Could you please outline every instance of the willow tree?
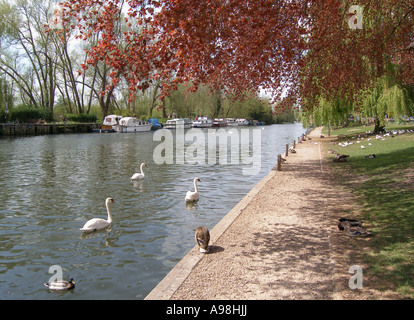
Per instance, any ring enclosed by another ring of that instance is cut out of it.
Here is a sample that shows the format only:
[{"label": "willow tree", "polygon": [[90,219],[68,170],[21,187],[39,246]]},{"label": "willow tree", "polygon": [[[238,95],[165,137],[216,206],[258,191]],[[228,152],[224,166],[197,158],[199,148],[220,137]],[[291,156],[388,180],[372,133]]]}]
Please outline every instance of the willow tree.
[{"label": "willow tree", "polygon": [[402,116],[409,116],[414,115],[414,104],[409,92],[410,89],[396,82],[388,76],[384,75],[376,81],[374,89],[366,94],[359,109],[362,115],[366,117],[373,117],[375,122],[374,133],[379,133],[384,125],[384,120],[386,115],[391,115],[398,119]]},{"label": "willow tree", "polygon": [[[406,49],[413,40],[414,12],[414,1],[386,0],[382,1],[362,0],[357,2],[358,6],[351,6],[348,1],[327,1],[323,3],[311,0],[309,4],[311,27],[307,36],[309,50],[304,53],[304,60],[300,88],[301,106],[306,110],[311,110],[320,105],[318,100],[321,96],[328,101],[346,100],[356,105],[362,105],[361,97],[373,94],[372,99],[378,94],[378,79],[392,78],[403,86],[412,84],[414,80],[413,74],[414,56]],[[364,104],[365,113],[378,117],[375,122],[381,121],[382,114],[375,108],[380,107],[376,103]],[[390,92],[383,96],[383,101],[392,97]],[[396,68],[389,68],[390,62]]]},{"label": "willow tree", "polygon": [[337,126],[346,124],[347,119],[349,114],[353,111],[354,106],[352,102],[347,101],[343,99],[338,99],[334,101],[329,101],[323,97],[319,97],[317,105],[310,109],[303,110],[301,118],[305,126],[311,124],[315,126]]}]

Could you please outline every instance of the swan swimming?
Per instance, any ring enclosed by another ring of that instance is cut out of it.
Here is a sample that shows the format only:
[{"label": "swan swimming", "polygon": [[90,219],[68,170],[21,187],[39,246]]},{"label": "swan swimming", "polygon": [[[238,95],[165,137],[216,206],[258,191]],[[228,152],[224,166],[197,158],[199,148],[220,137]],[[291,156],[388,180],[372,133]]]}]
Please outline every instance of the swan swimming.
[{"label": "swan swimming", "polygon": [[143,167],[147,167],[147,164],[146,163],[142,163],[140,166],[140,173],[136,173],[131,177],[131,181],[132,180],[144,179],[145,177],[145,175],[143,171]]},{"label": "swan swimming", "polygon": [[79,230],[86,232],[90,232],[106,228],[107,227],[112,223],[113,219],[109,208],[109,204],[110,202],[115,203],[115,202],[112,197],[108,197],[105,202],[106,207],[108,215],[108,219],[107,220],[99,218],[94,218],[86,222],[85,225]]},{"label": "swan swimming", "polygon": [[202,181],[198,178],[195,178],[193,182],[194,184],[195,191],[194,192],[190,191],[187,192],[185,197],[185,201],[188,202],[194,201],[193,202],[200,200],[199,199],[199,194],[197,186],[197,182],[201,182]]}]

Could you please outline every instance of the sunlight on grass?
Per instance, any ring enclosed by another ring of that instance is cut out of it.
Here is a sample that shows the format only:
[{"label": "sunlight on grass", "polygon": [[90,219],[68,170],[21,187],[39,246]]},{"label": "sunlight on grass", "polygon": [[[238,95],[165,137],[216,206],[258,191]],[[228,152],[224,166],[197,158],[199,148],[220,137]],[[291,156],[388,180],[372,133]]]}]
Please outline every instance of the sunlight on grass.
[{"label": "sunlight on grass", "polygon": [[[364,137],[354,133],[341,138],[338,142],[349,141],[354,143],[345,147],[336,144],[329,147],[342,154],[350,155],[346,163],[333,163],[332,165],[338,177],[345,177],[343,183],[351,188],[363,205],[363,212],[359,218],[369,225],[374,236],[369,243],[369,250],[365,253],[364,258],[369,266],[368,274],[378,280],[378,289],[385,285],[392,286],[396,292],[409,298],[414,298],[414,186],[412,175],[408,177],[408,172],[414,172],[414,133],[408,133],[376,139],[375,135]],[[365,159],[368,154],[376,154],[374,159]],[[328,159],[336,155],[327,155]],[[361,148],[362,144],[366,148]]]}]

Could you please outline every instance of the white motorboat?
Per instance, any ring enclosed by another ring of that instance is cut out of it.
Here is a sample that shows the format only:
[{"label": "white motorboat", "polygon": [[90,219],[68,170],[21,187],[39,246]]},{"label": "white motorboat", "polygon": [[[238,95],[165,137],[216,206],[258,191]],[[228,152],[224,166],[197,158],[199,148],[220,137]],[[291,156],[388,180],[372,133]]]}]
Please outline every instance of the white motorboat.
[{"label": "white motorboat", "polygon": [[119,122],[119,132],[124,133],[145,132],[150,131],[152,126],[152,124],[147,121],[144,121],[140,119],[138,119],[134,117],[123,117]]},{"label": "white motorboat", "polygon": [[118,115],[109,115],[105,117],[103,122],[99,129],[94,129],[93,132],[100,132],[98,133],[107,132],[115,132],[119,130],[119,122],[122,118],[122,116]]},{"label": "white motorboat", "polygon": [[249,126],[250,124],[249,120],[245,119],[236,119],[236,121],[239,127],[240,126]]},{"label": "white motorboat", "polygon": [[209,117],[198,117],[194,122],[193,120],[192,126],[195,128],[208,128],[212,126],[213,122]]},{"label": "white motorboat", "polygon": [[236,122],[236,118],[226,118],[227,124],[229,126],[238,126],[238,123]]},{"label": "white motorboat", "polygon": [[192,127],[192,122],[190,119],[186,118],[177,118],[173,119],[168,119],[164,126],[165,129],[172,129],[181,128],[188,129]]}]

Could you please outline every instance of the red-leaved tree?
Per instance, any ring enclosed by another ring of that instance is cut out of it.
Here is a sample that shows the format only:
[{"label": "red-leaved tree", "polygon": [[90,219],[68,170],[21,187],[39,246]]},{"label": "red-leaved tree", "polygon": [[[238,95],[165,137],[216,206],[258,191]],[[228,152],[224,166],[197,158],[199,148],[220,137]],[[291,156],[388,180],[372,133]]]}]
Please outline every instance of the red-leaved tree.
[{"label": "red-leaved tree", "polygon": [[[66,29],[77,29],[79,38],[88,39],[93,33],[100,32],[101,37],[97,45],[90,50],[88,63],[93,64],[98,60],[107,63],[114,70],[111,75],[112,83],[107,87],[108,91],[123,78],[128,81],[131,92],[147,88],[152,80],[162,81],[164,95],[178,83],[189,82],[196,88],[199,83],[209,84],[213,89],[228,91],[238,95],[263,88],[270,90],[276,99],[287,94],[290,103],[279,103],[280,108],[289,108],[294,101],[306,109],[311,109],[317,96],[333,100],[339,97],[352,100],[360,90],[372,86],[374,79],[387,72],[387,62],[399,65],[397,76],[406,82],[413,81],[413,55],[406,48],[413,42],[414,0],[361,0],[356,2],[341,0],[253,0],[123,0],[67,0],[61,4]],[[357,5],[355,11],[350,10],[352,5]]]}]

